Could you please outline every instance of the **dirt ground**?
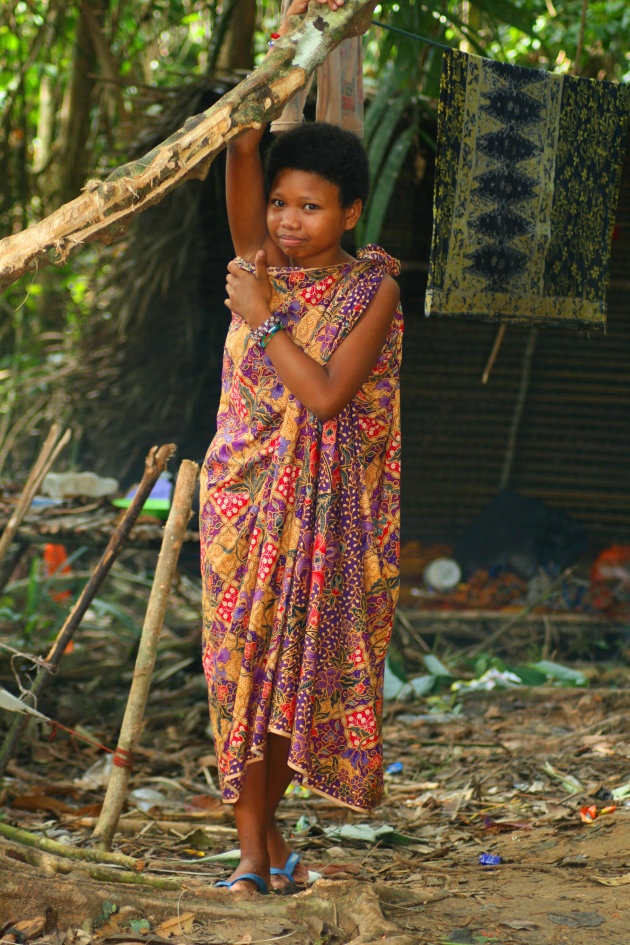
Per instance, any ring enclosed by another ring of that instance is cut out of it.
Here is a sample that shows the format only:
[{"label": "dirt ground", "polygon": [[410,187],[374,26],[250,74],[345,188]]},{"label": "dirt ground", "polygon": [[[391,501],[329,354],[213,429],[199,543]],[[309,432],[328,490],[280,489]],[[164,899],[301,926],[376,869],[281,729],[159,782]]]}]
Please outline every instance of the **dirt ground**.
[{"label": "dirt ground", "polygon": [[[0,821],[0,931],[3,943],[36,941],[50,945],[131,942],[249,945],[276,942],[299,945],[498,943],[502,945],[628,945],[630,933],[630,807],[610,793],[630,781],[630,685],[626,674],[598,675],[587,689],[544,687],[468,695],[458,703],[417,701],[389,707],[385,727],[387,786],[385,801],[369,820],[316,797],[293,792],[283,802],[282,823],[309,867],[323,875],[310,888],[285,895],[232,894],[212,887],[231,867],[212,857],[233,849],[237,841],[230,814],[216,799],[209,743],[192,734],[182,740],[180,727],[165,722],[148,733],[130,788],[158,791],[149,812],[134,807],[133,795],[115,840],[115,849],[135,859],[134,869],[111,874],[91,864],[37,849],[5,833],[11,826],[87,850],[103,789],[82,782],[86,769],[103,754],[61,734],[51,743],[44,742],[44,729],[34,732],[29,753],[17,757],[2,788],[3,817]],[[366,824],[379,832],[375,840],[362,828],[349,837],[347,828]],[[502,858],[499,863],[482,865],[483,853]]]}]

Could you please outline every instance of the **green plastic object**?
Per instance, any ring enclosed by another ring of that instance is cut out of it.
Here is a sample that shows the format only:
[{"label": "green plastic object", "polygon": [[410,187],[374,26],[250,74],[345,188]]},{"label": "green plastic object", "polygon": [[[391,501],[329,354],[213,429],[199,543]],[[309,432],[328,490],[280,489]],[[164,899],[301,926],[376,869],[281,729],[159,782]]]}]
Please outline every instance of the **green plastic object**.
[{"label": "green plastic object", "polygon": [[[150,515],[166,521],[170,508],[170,503],[168,499],[153,499],[149,497],[144,504],[142,510],[142,514]],[[126,497],[112,500],[112,504],[117,507],[127,509],[130,505],[132,500]]]}]

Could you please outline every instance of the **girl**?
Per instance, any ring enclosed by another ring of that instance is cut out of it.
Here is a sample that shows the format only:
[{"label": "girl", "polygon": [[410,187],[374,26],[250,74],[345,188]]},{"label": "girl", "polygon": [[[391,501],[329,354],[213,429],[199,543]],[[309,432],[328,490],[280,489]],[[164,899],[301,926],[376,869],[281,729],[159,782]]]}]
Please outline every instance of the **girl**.
[{"label": "girl", "polygon": [[[384,662],[398,590],[399,434],[399,373],[402,326],[395,262],[376,246],[352,256],[341,247],[342,237],[356,225],[367,193],[368,169],[365,151],[355,136],[332,125],[313,123],[279,136],[270,149],[265,178],[258,150],[262,131],[244,133],[228,149],[226,186],[229,222],[237,259],[228,266],[226,304],[233,314],[226,342],[217,429],[201,473],[201,547],[204,590],[203,657],[223,800],[233,804],[241,851],[241,863],[224,885],[235,891],[261,891],[309,878],[307,869],[290,850],[275,822],[276,807],[294,777],[310,789],[360,812],[372,809],[382,792],[381,714]],[[301,12],[307,3],[297,0],[287,13]],[[319,0],[337,8],[342,0]]]}]

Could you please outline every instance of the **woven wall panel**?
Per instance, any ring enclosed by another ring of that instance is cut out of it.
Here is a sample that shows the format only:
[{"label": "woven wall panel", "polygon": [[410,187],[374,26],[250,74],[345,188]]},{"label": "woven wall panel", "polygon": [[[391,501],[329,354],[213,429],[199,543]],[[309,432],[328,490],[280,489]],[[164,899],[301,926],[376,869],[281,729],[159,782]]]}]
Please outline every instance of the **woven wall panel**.
[{"label": "woven wall panel", "polygon": [[[499,487],[522,373],[528,329],[508,328],[488,385],[481,384],[481,377],[496,335],[496,327],[460,320],[424,319],[423,306],[431,232],[432,167],[429,161],[424,179],[418,183],[410,166],[392,204],[381,242],[404,262],[401,284],[406,320],[402,391],[403,437],[403,540],[456,542]],[[587,528],[595,548],[612,541],[630,541],[630,161],[626,155],[612,256],[606,335],[555,329],[539,328],[529,376],[529,386],[517,439],[510,485],[525,495],[536,497],[570,513]],[[409,193],[415,193],[415,220],[411,245],[408,230],[399,224],[408,215]]]}]

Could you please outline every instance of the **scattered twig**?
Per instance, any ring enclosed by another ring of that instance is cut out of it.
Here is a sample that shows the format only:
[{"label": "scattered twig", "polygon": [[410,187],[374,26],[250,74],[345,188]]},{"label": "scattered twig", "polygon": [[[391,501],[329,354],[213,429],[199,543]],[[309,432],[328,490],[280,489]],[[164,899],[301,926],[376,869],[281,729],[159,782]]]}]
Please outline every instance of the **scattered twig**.
[{"label": "scattered twig", "polygon": [[500,626],[480,643],[469,650],[469,655],[473,655],[483,649],[486,650],[498,639],[520,622],[537,607],[550,597],[572,573],[572,569],[568,568],[559,575],[549,586],[546,590],[504,624]]},{"label": "scattered twig", "polygon": [[67,859],[39,850],[28,850],[20,853],[15,858],[22,859],[31,865],[43,868],[47,873],[60,874],[67,874],[76,870],[87,873],[92,879],[102,882],[128,884],[146,886],[166,890],[182,890],[182,884],[177,880],[152,876],[126,870],[110,868],[78,860],[71,863]]}]

